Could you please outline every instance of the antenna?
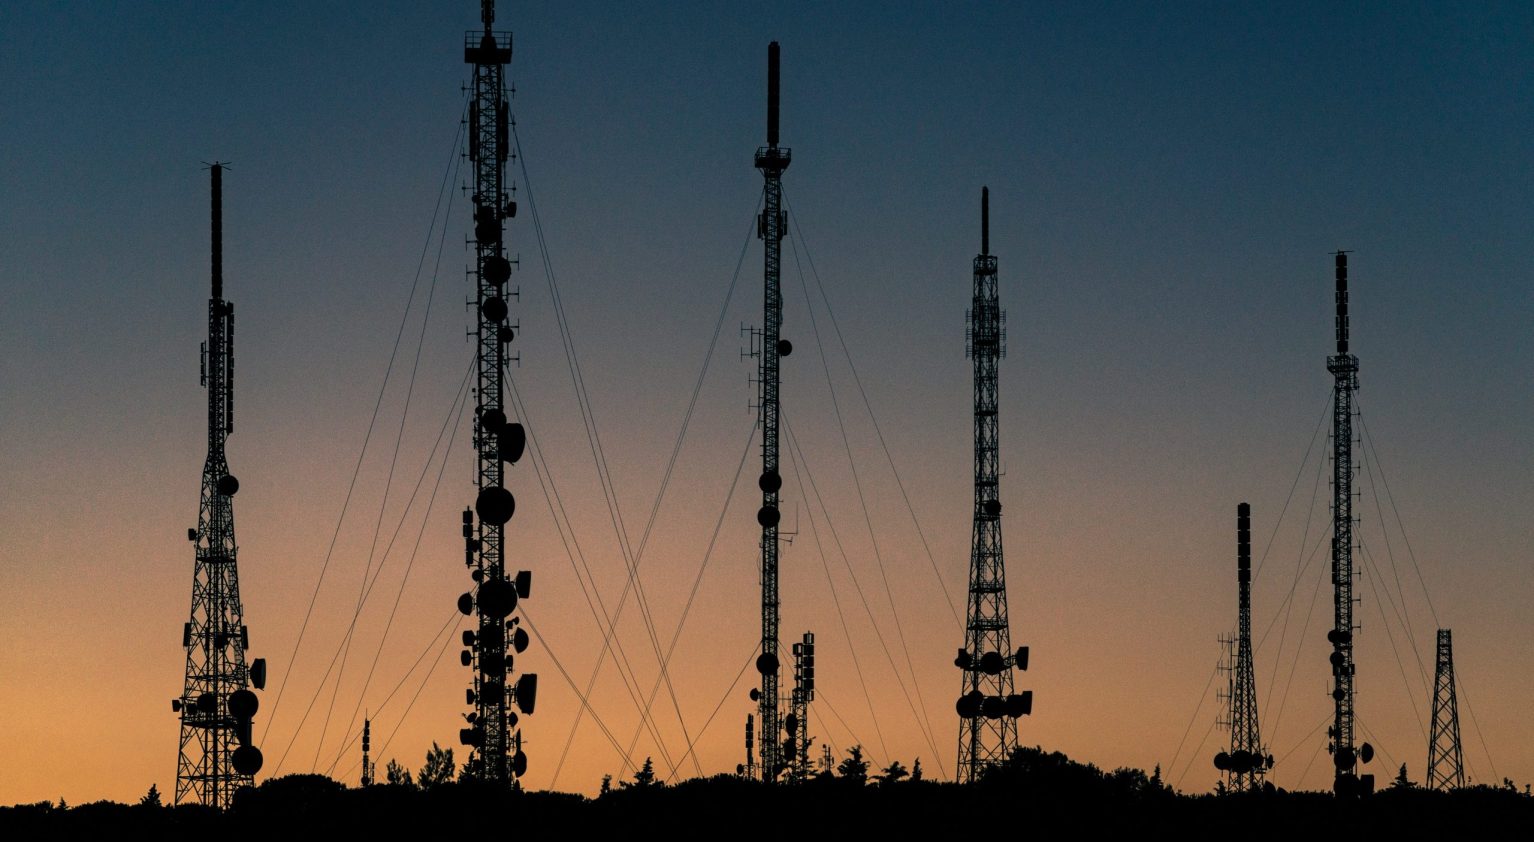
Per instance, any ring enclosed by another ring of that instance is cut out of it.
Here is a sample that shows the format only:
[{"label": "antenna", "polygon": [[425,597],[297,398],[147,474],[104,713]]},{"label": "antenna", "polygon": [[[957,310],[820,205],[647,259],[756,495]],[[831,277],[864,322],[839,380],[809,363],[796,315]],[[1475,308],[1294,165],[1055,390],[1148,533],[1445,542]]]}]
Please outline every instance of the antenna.
[{"label": "antenna", "polygon": [[784,756],[789,766],[790,781],[802,782],[808,779],[812,771],[809,750],[812,739],[808,734],[808,704],[815,699],[815,635],[811,632],[805,632],[800,643],[793,644],[792,651],[794,662],[794,686],[791,693],[791,712],[785,719],[785,731]]},{"label": "antenna", "polygon": [[1214,764],[1224,775],[1227,793],[1254,791],[1263,787],[1263,778],[1275,761],[1261,744],[1255,685],[1255,674],[1251,641],[1251,612],[1250,591],[1251,569],[1250,530],[1250,504],[1243,502],[1237,506],[1238,632],[1231,644],[1230,686],[1227,693],[1230,734],[1229,750],[1215,755]]},{"label": "antenna", "polygon": [[527,635],[514,613],[520,600],[530,597],[531,572],[521,570],[511,579],[506,572],[505,528],[515,513],[516,499],[505,487],[505,467],[520,460],[527,440],[523,425],[507,420],[504,401],[508,348],[516,333],[505,324],[510,313],[504,289],[513,268],[504,247],[504,221],[516,213],[504,168],[510,154],[509,115],[504,72],[512,57],[511,34],[493,31],[494,0],[481,0],[482,31],[465,34],[465,62],[474,67],[468,134],[474,177],[473,206],[475,259],[473,273],[478,304],[476,406],[472,440],[476,448],[474,507],[463,512],[462,536],[465,542],[465,562],[475,587],[457,599],[460,612],[476,617],[476,629],[464,631],[461,662],[473,670],[472,687],[466,691],[466,704],[475,706],[458,738],[470,749],[469,774],[476,779],[509,787],[527,771],[513,704],[526,716],[534,712],[538,677],[528,672],[512,682],[514,656],[527,647]]},{"label": "antenna", "polygon": [[782,208],[781,175],[791,162],[791,150],[778,147],[778,88],[779,46],[774,40],[768,48],[768,146],[756,149],[755,166],[764,176],[763,209],[758,221],[758,233],[764,244],[764,324],[759,334],[757,407],[762,430],[763,468],[758,482],[764,496],[756,517],[761,528],[762,580],[761,608],[762,634],[756,666],[762,681],[760,689],[753,691],[762,736],[760,771],[763,781],[775,782],[787,765],[779,735],[784,724],[779,717],[779,606],[778,573],[781,475],[778,471],[780,359],[793,349],[788,340],[780,338],[782,303],[780,283],[781,242],[787,228],[786,212]]},{"label": "antenna", "polygon": [[368,787],[374,784],[374,768],[370,753],[370,718],[365,718],[362,739],[362,767],[360,783],[361,787]]},{"label": "antenna", "polygon": [[1007,761],[1017,744],[1018,719],[1032,712],[1032,691],[1014,693],[1013,670],[1027,670],[1028,646],[1011,650],[999,499],[998,382],[999,361],[1005,354],[1005,314],[999,305],[997,258],[988,253],[988,189],[982,188],[982,252],[973,260],[973,294],[967,329],[967,354],[973,361],[974,389],[974,500],[967,618],[964,643],[954,662],[962,671],[961,694],[955,706],[959,717],[958,782],[977,782],[988,767]]},{"label": "antenna", "polygon": [[1438,629],[1437,634],[1437,653],[1434,688],[1432,729],[1430,738],[1426,786],[1432,790],[1444,790],[1462,788],[1465,784],[1453,661],[1451,629]]},{"label": "antenna", "polygon": [[1355,718],[1354,707],[1356,668],[1353,649],[1356,628],[1353,621],[1354,597],[1352,487],[1355,471],[1352,457],[1354,396],[1357,386],[1358,359],[1348,352],[1347,252],[1335,252],[1337,354],[1327,358],[1327,368],[1334,375],[1332,484],[1333,498],[1332,578],[1334,587],[1334,627],[1327,636],[1334,649],[1330,657],[1333,680],[1334,724],[1328,731],[1330,752],[1335,766],[1334,793],[1340,797],[1357,797],[1373,790],[1373,775],[1360,775],[1355,771],[1359,762],[1368,763],[1374,752],[1368,742],[1355,749]]},{"label": "antenna", "polygon": [[201,351],[203,382],[208,391],[208,452],[203,472],[198,526],[187,531],[195,550],[193,594],[189,618],[182,629],[187,661],[182,695],[171,702],[181,721],[175,803],[195,802],[221,809],[230,806],[235,790],[251,785],[264,760],[252,737],[252,721],[260,702],[249,688],[264,689],[266,672],[263,658],[246,665],[249,634],[244,622],[238,582],[232,500],[240,485],[229,470],[225,449],[227,436],[232,432],[232,304],[223,300],[221,221],[223,163],[211,164],[211,294],[208,312],[208,339]]}]

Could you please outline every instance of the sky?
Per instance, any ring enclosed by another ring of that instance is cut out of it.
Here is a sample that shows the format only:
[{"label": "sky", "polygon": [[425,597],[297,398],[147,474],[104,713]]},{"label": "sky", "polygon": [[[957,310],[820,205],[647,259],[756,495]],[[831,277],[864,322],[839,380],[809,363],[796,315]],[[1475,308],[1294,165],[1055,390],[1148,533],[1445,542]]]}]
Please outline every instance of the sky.
[{"label": "sky", "polygon": [[[1000,371],[1001,489],[1012,638],[1033,654],[1017,685],[1036,694],[1020,740],[1103,766],[1154,768],[1188,792],[1213,788],[1220,636],[1235,628],[1234,508],[1252,503],[1259,709],[1280,787],[1327,787],[1329,589],[1314,547],[1325,535],[1332,251],[1351,251],[1353,349],[1361,363],[1359,715],[1378,777],[1423,779],[1435,627],[1453,628],[1465,754],[1474,781],[1534,781],[1531,475],[1534,159],[1533,9],[1521,3],[1283,4],[613,4],[502,4],[496,26],[513,31],[519,213],[507,231],[519,261],[517,389],[535,450],[507,480],[519,503],[509,555],[536,578],[524,615],[538,633],[516,668],[541,674],[537,712],[522,721],[530,787],[589,792],[651,756],[663,777],[732,771],[741,760],[759,604],[751,373],[740,329],[761,322],[761,250],[754,233],[768,40],[782,42],[784,183],[793,229],[784,249],[783,411],[794,445],[785,470],[784,644],[813,629],[819,647],[816,740],[952,777],[971,509],[971,370],[963,349],[981,185],[988,185],[1010,349]],[[433,742],[456,747],[468,671],[458,664],[454,602],[467,587],[457,523],[473,492],[467,421],[453,409],[470,353],[465,205],[457,135],[467,74],[460,46],[479,4],[453,3],[9,3],[0,14],[0,292],[0,803],[137,799],[152,784],[173,791],[186,614],[206,421],[196,353],[206,329],[208,161],[231,161],[224,183],[225,295],[237,305],[235,433],[230,437],[242,596],[252,650],[272,666],[255,725],[267,775],[318,771],[356,782],[360,718],[372,715],[375,756],[416,768]],[[616,625],[624,677],[608,661],[585,692],[628,577],[623,545],[636,549],[645,610],[631,600]],[[556,288],[614,495],[604,496],[553,297]],[[637,713],[676,637],[649,728]],[[664,499],[655,500],[687,417]]]}]

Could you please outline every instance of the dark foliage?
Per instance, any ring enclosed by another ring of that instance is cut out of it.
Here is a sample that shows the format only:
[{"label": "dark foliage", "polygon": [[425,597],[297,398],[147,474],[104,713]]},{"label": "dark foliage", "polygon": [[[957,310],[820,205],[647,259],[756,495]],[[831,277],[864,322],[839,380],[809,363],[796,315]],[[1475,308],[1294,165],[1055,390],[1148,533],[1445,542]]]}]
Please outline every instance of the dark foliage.
[{"label": "dark foliage", "polygon": [[464,838],[471,834],[497,838],[560,838],[612,833],[628,838],[756,838],[798,826],[857,834],[862,838],[950,837],[964,817],[992,815],[1005,827],[1075,838],[1229,837],[1228,828],[1241,827],[1241,840],[1309,838],[1323,831],[1327,837],[1368,839],[1487,838],[1497,829],[1534,825],[1534,798],[1505,787],[1476,787],[1440,794],[1413,787],[1388,788],[1362,801],[1339,801],[1326,793],[1276,793],[1245,796],[1182,795],[1164,786],[1158,777],[1133,768],[1108,771],[1036,749],[1026,749],[973,787],[900,777],[875,787],[855,779],[821,775],[799,786],[773,786],[724,775],[667,785],[617,787],[596,798],[545,792],[505,792],[471,780],[443,783],[429,789],[393,784],[353,790],[322,776],[292,774],[241,792],[232,809],[223,814],[203,808],[92,803],[65,810],[47,803],[0,808],[0,838],[156,838],[279,839],[293,837]]}]

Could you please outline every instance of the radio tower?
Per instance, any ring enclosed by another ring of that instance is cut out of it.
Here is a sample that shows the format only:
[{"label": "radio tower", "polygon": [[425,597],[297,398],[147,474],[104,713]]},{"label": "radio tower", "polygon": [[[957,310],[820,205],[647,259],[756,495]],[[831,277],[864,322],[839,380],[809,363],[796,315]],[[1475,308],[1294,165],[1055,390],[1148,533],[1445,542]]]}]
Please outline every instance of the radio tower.
[{"label": "radio tower", "polygon": [[961,694],[956,706],[959,717],[958,781],[966,783],[978,780],[989,766],[1006,762],[1017,745],[1017,718],[1031,713],[1032,691],[1014,695],[1012,669],[1027,670],[1028,647],[1011,651],[998,493],[998,362],[1005,354],[1005,314],[998,304],[997,258],[989,253],[988,188],[982,188],[982,251],[973,260],[973,301],[968,317],[967,354],[974,362],[974,491],[973,534],[965,641],[954,663],[963,671]]},{"label": "radio tower", "polygon": [[1437,632],[1437,652],[1432,727],[1429,748],[1427,787],[1433,790],[1457,789],[1464,786],[1464,775],[1453,662],[1451,630],[1440,628]]},{"label": "radio tower", "polygon": [[815,641],[813,632],[807,632],[803,635],[802,642],[793,644],[792,651],[794,662],[794,686],[791,692],[790,702],[791,712],[785,719],[785,731],[789,734],[784,744],[784,757],[790,766],[792,779],[798,783],[807,780],[810,774],[809,746],[811,739],[808,734],[808,704],[815,699]]},{"label": "radio tower", "polygon": [[1250,536],[1250,505],[1244,502],[1239,504],[1237,513],[1239,625],[1236,640],[1228,640],[1230,682],[1227,692],[1230,737],[1229,750],[1215,755],[1215,767],[1224,772],[1226,792],[1244,792],[1260,789],[1266,772],[1273,764],[1272,756],[1266,754],[1260,739],[1251,638],[1251,610],[1250,591],[1251,569]]},{"label": "radio tower", "polygon": [[208,455],[204,466],[198,527],[187,532],[196,549],[190,618],[183,630],[186,664],[184,691],[171,705],[181,719],[175,804],[191,801],[218,808],[228,807],[237,788],[251,785],[264,760],[250,733],[259,701],[249,687],[265,688],[265,661],[258,658],[247,668],[248,635],[239,593],[232,500],[240,485],[228,469],[224,441],[232,431],[232,304],[222,299],[221,180],[224,165],[214,162],[211,169],[211,297],[209,301],[209,337],[202,350],[202,381],[208,392]]},{"label": "radio tower", "polygon": [[1334,586],[1334,627],[1327,635],[1334,648],[1330,658],[1333,676],[1334,724],[1328,731],[1335,770],[1334,793],[1341,797],[1365,794],[1372,788],[1373,775],[1359,777],[1354,771],[1359,761],[1368,763],[1374,751],[1366,742],[1355,751],[1355,666],[1353,646],[1354,612],[1352,552],[1353,546],[1352,484],[1355,471],[1352,456],[1353,434],[1353,395],[1357,388],[1358,358],[1349,353],[1349,326],[1346,252],[1335,252],[1336,354],[1328,357],[1327,367],[1335,379],[1333,406],[1333,499],[1332,578]]},{"label": "radio tower", "polygon": [[370,719],[365,719],[362,737],[362,763],[360,783],[361,787],[368,787],[374,784],[374,776],[375,770],[370,751]]},{"label": "radio tower", "polygon": [[779,389],[779,358],[791,354],[791,343],[780,338],[782,304],[779,273],[781,240],[786,233],[786,212],[781,209],[781,175],[791,162],[791,150],[779,147],[779,44],[774,41],[768,47],[768,85],[767,146],[757,148],[754,159],[765,180],[763,210],[758,221],[758,235],[764,242],[764,325],[755,337],[759,343],[752,353],[759,358],[759,409],[762,438],[763,470],[758,482],[763,495],[757,518],[761,528],[762,634],[756,666],[761,676],[761,688],[753,691],[760,725],[760,771],[763,781],[775,782],[785,767],[779,706],[779,603],[778,588],[779,522],[778,493],[782,483],[778,467]]},{"label": "radio tower", "polygon": [[514,660],[507,647],[519,654],[528,646],[528,634],[512,616],[520,599],[530,596],[531,573],[522,570],[510,581],[505,571],[505,527],[515,512],[514,496],[503,486],[504,464],[518,462],[525,446],[525,431],[521,424],[508,422],[504,407],[504,381],[514,329],[509,323],[505,288],[512,270],[504,248],[503,221],[516,213],[504,170],[510,153],[509,112],[504,74],[512,53],[510,33],[493,31],[494,0],[481,0],[483,29],[465,35],[465,61],[475,69],[468,122],[469,154],[474,170],[473,187],[476,291],[478,304],[476,410],[472,437],[477,451],[475,480],[478,492],[474,508],[463,511],[464,556],[477,590],[459,597],[459,611],[477,618],[477,629],[464,630],[462,663],[473,668],[473,686],[466,692],[466,703],[475,707],[465,717],[469,727],[460,730],[460,741],[471,748],[469,775],[480,780],[510,785],[527,769],[513,704],[527,715],[534,712],[537,676],[529,673],[510,683]]}]

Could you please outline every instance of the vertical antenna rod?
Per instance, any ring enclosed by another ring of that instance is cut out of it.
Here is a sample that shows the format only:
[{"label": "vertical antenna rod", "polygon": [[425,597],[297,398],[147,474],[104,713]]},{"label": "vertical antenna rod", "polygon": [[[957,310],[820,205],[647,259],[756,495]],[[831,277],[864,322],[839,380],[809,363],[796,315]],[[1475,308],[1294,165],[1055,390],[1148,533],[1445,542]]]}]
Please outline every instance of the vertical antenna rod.
[{"label": "vertical antenna rod", "polygon": [[1357,387],[1358,359],[1349,353],[1348,278],[1346,252],[1335,252],[1336,354],[1328,357],[1327,368],[1334,375],[1332,507],[1333,523],[1332,554],[1332,579],[1334,587],[1334,627],[1327,635],[1334,649],[1330,657],[1333,678],[1334,724],[1328,729],[1330,751],[1335,767],[1334,794],[1349,797],[1365,794],[1372,786],[1372,775],[1361,778],[1355,770],[1360,760],[1368,763],[1374,751],[1367,743],[1355,749],[1355,693],[1353,564],[1352,559],[1353,542],[1352,485],[1355,471],[1352,456],[1353,434],[1353,397]]},{"label": "vertical antenna rod", "polygon": [[171,702],[181,721],[175,804],[192,801],[217,808],[228,807],[237,788],[251,785],[264,760],[251,735],[252,720],[260,703],[249,687],[265,688],[265,661],[258,658],[247,667],[248,629],[244,624],[237,569],[232,499],[240,484],[229,471],[225,449],[227,436],[232,432],[232,304],[223,300],[221,217],[223,163],[211,164],[211,289],[208,338],[202,353],[203,382],[208,390],[208,451],[203,473],[198,525],[187,533],[195,548],[194,580],[190,615],[182,630],[187,663],[182,695]]},{"label": "vertical antenna rod", "polygon": [[760,332],[759,365],[759,413],[762,432],[763,469],[758,483],[764,496],[757,516],[761,529],[762,634],[756,666],[761,676],[761,688],[755,691],[761,732],[759,748],[761,755],[760,771],[763,781],[774,782],[785,769],[779,709],[779,601],[778,588],[779,522],[778,493],[782,483],[778,468],[780,357],[792,351],[789,341],[780,339],[782,301],[780,286],[780,243],[786,232],[786,213],[782,210],[781,175],[791,162],[791,150],[778,147],[779,45],[775,40],[768,47],[768,84],[767,145],[755,151],[755,166],[764,176],[763,210],[758,222],[758,235],[764,242],[764,325]]},{"label": "vertical antenna rod", "polygon": [[510,155],[509,112],[504,71],[512,56],[511,34],[491,30],[495,18],[493,0],[481,0],[482,32],[469,31],[465,37],[465,62],[474,67],[468,122],[469,155],[474,171],[473,191],[475,256],[474,271],[477,311],[476,411],[473,426],[476,497],[474,508],[463,511],[464,560],[477,589],[458,598],[461,613],[476,616],[476,629],[463,631],[462,663],[473,670],[473,686],[466,691],[466,704],[474,706],[458,736],[471,749],[468,774],[478,780],[509,787],[525,772],[527,763],[512,702],[526,715],[534,712],[537,676],[526,672],[513,684],[513,658],[528,645],[528,634],[512,614],[530,591],[531,573],[522,570],[512,580],[506,573],[506,526],[515,512],[515,498],[504,486],[504,464],[519,461],[526,443],[523,425],[507,421],[504,398],[508,348],[516,333],[509,323],[507,297],[516,297],[516,290],[504,290],[513,269],[504,245],[504,221],[515,215],[516,205],[506,182],[505,165]]},{"label": "vertical antenna rod", "polygon": [[965,641],[954,662],[962,671],[961,694],[955,706],[959,717],[958,781],[965,784],[979,779],[987,767],[1007,761],[1017,744],[1017,719],[1032,712],[1032,691],[1015,694],[1012,669],[1027,670],[1028,646],[1011,650],[999,502],[998,380],[999,360],[1005,356],[1005,312],[1000,308],[996,257],[989,254],[988,188],[982,188],[982,252],[973,259],[973,296],[968,318],[966,354],[973,360],[974,508]]}]

